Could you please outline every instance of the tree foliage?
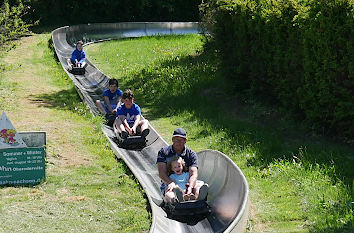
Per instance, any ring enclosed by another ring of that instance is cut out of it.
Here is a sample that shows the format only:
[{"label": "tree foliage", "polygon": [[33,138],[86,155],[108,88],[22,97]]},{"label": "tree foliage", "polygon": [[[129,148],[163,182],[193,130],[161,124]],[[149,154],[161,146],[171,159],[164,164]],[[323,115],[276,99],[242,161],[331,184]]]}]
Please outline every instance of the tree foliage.
[{"label": "tree foliage", "polygon": [[40,19],[40,25],[67,24],[97,23],[139,21],[198,21],[199,17],[198,4],[200,4],[202,0],[115,0],[78,0],[74,1],[70,0],[63,0],[59,1],[55,0],[26,0],[32,9],[29,17],[33,19]]},{"label": "tree foliage", "polygon": [[221,61],[221,69],[233,85],[234,91],[280,103],[284,110],[301,117],[315,129],[328,133],[335,133],[353,138],[354,130],[354,0],[348,0],[207,0],[200,6],[203,13],[203,19],[212,35],[209,46],[214,46],[219,53]]},{"label": "tree foliage", "polygon": [[9,0],[4,0],[1,6],[0,11],[0,47],[4,47],[6,45],[11,41],[17,39],[22,36],[30,32],[28,28],[32,25],[24,22],[22,18],[26,13],[26,8],[21,0],[17,1],[13,3],[8,1]]}]

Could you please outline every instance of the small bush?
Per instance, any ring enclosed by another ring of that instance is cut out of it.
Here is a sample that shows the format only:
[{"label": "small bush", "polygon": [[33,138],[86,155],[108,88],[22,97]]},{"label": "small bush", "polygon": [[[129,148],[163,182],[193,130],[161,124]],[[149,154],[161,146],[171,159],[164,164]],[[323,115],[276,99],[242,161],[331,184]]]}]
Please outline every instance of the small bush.
[{"label": "small bush", "polygon": [[4,47],[4,46],[9,44],[9,42],[17,39],[24,35],[30,33],[29,28],[31,25],[24,22],[22,18],[26,13],[26,9],[21,0],[19,0],[17,4],[13,5],[10,5],[8,0],[4,0],[1,6],[0,11],[0,47]]}]

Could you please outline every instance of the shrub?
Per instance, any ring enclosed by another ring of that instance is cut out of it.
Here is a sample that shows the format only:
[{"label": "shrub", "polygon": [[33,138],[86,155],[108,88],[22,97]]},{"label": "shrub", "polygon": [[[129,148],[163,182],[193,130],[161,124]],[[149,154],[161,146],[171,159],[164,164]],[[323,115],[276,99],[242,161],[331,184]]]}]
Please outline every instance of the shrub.
[{"label": "shrub", "polygon": [[17,4],[10,5],[8,0],[4,0],[4,1],[0,9],[0,47],[4,47],[6,45],[10,42],[30,32],[29,31],[30,24],[26,24],[22,19],[22,18],[26,12],[26,9],[21,0],[19,0]]},{"label": "shrub", "polygon": [[327,133],[334,133],[351,137],[354,130],[354,82],[353,78],[354,56],[354,28],[354,2],[350,0],[322,0],[318,1],[310,0],[275,0],[271,1],[263,0],[208,0],[201,5],[203,20],[211,35],[209,42],[218,52],[221,61],[220,69],[232,84],[234,92],[241,93],[279,103],[283,110],[299,116],[316,129],[320,129]]}]

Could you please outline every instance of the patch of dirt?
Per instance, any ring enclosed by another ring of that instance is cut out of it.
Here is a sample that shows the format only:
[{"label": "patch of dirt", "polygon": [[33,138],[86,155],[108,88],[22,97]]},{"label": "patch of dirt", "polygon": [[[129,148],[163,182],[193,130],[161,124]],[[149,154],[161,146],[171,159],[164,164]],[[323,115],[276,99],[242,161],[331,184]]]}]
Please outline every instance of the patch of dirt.
[{"label": "patch of dirt", "polygon": [[83,154],[72,136],[79,127],[72,119],[65,119],[61,116],[57,116],[58,111],[47,107],[43,100],[32,97],[44,94],[50,95],[61,90],[58,87],[51,85],[46,76],[50,68],[39,62],[32,62],[32,60],[39,60],[43,59],[43,52],[39,51],[36,47],[40,40],[40,36],[33,36],[22,38],[15,49],[10,51],[4,60],[14,68],[4,74],[10,82],[17,84],[13,94],[13,104],[17,107],[7,113],[15,128],[19,131],[45,131],[47,135],[47,158],[48,162],[60,167],[75,166],[81,166],[89,164],[91,159],[87,158],[87,155]]},{"label": "patch of dirt", "polygon": [[60,195],[65,195],[69,193],[69,190],[65,189],[67,188],[63,188],[58,190],[57,189],[57,194]]},{"label": "patch of dirt", "polygon": [[267,232],[267,230],[269,230],[268,224],[263,223],[258,219],[257,214],[257,210],[255,206],[251,203],[250,204],[249,213],[249,217],[247,231],[249,233],[251,233],[256,232],[254,233],[262,232]]},{"label": "patch of dirt", "polygon": [[84,196],[70,196],[65,199],[68,201],[72,201],[70,202],[79,201],[84,201],[89,200],[89,198]]},{"label": "patch of dirt", "polygon": [[26,194],[30,197],[33,197],[40,196],[44,195],[44,192],[40,190],[34,189],[31,190],[31,191]]},{"label": "patch of dirt", "polygon": [[1,193],[5,195],[9,193],[9,192],[16,191],[16,188],[14,187],[4,187],[6,188],[2,188],[0,189]]}]

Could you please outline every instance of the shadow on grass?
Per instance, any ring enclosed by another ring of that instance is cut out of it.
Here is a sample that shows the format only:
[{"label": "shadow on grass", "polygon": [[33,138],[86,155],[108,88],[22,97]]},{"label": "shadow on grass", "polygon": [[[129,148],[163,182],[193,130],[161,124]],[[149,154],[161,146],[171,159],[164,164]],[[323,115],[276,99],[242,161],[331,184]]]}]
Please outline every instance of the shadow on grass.
[{"label": "shadow on grass", "polygon": [[225,137],[216,144],[211,144],[210,148],[219,150],[231,156],[232,151],[226,148],[235,148],[239,151],[251,146],[256,153],[247,157],[247,165],[262,168],[266,167],[275,160],[285,160],[301,162],[309,168],[314,164],[318,164],[328,167],[334,167],[334,171],[329,174],[333,180],[340,179],[351,188],[354,175],[353,165],[354,166],[353,148],[347,145],[337,143],[328,138],[314,137],[304,130],[299,130],[300,126],[293,122],[285,120],[272,110],[262,107],[256,107],[243,103],[239,98],[228,95],[222,87],[228,84],[218,85],[214,54],[207,51],[196,56],[188,56],[165,61],[145,69],[131,77],[123,77],[122,80],[128,80],[125,84],[135,90],[137,103],[149,109],[148,113],[143,115],[150,119],[186,114],[182,127],[188,127],[188,122],[203,122],[212,127],[213,130],[201,129],[198,133],[193,135],[194,139],[202,138],[209,135],[213,132],[224,132]]},{"label": "shadow on grass", "polygon": [[[44,94],[36,95],[32,96],[32,101],[38,103],[42,107],[64,111],[70,112],[78,115],[85,118],[90,119],[92,116],[88,106],[82,101],[79,95],[74,86],[70,87],[71,88],[61,90],[57,92],[49,94]],[[99,128],[100,123],[95,121],[95,122]]]},{"label": "shadow on grass", "polygon": [[[260,103],[246,104],[236,97],[227,94],[227,84],[220,85],[217,80],[223,80],[218,76],[214,62],[216,57],[206,52],[195,56],[188,56],[177,59],[168,60],[142,70],[131,77],[123,77],[122,80],[127,80],[125,84],[135,90],[137,103],[149,110],[144,115],[148,120],[169,117],[174,124],[184,127],[191,133],[189,139],[196,140],[211,137],[217,132],[216,140],[208,144],[209,148],[221,151],[236,161],[245,160],[240,163],[260,169],[266,168],[275,161],[285,160],[300,163],[306,170],[310,170],[318,164],[323,168],[321,172],[331,177],[334,186],[339,180],[345,184],[346,188],[350,193],[353,187],[354,167],[353,147],[336,142],[331,139],[313,135],[310,130],[302,130],[300,125],[295,122],[286,119],[270,107],[266,107]],[[325,217],[332,216],[339,216],[326,221],[327,224],[317,223],[310,228],[310,232],[351,232],[353,221],[348,219],[348,213],[352,212],[352,207],[345,203],[348,200],[341,200],[337,204],[318,207],[318,211],[324,212]],[[347,216],[343,223],[338,222],[342,216]],[[332,228],[322,229],[323,227],[332,226]]]},{"label": "shadow on grass", "polygon": [[69,89],[67,89],[59,91],[55,93],[49,94],[42,94],[34,96],[33,96],[35,100],[40,101],[42,101],[43,104],[41,106],[49,108],[52,108],[61,110],[65,110],[74,112],[78,105],[81,101],[80,97],[77,92],[74,86]]},{"label": "shadow on grass", "polygon": [[340,226],[335,226],[322,229],[318,229],[316,228],[310,229],[309,233],[350,233],[354,232],[354,221],[352,220],[345,224],[339,227]]},{"label": "shadow on grass", "polygon": [[[275,117],[268,117],[270,110],[245,104],[237,98],[226,94],[218,83],[214,56],[206,52],[195,56],[187,56],[164,61],[142,70],[131,77],[123,77],[126,87],[131,87],[135,92],[137,104],[150,110],[144,116],[151,120],[163,117],[172,117],[177,115],[184,119],[178,122],[182,127],[191,128],[188,124],[194,121],[211,127],[199,128],[197,132],[192,134],[190,138],[195,140],[210,136],[213,132],[223,132],[222,137],[217,142],[209,144],[209,148],[221,151],[235,160],[236,156],[232,153],[244,152],[247,148],[251,147],[255,154],[244,156],[247,165],[262,169],[274,161],[283,160],[302,162],[309,170],[313,164],[319,164],[325,167],[335,167],[328,174],[333,180],[334,184],[338,179],[342,181],[351,189],[353,177],[353,161],[352,148],[344,145],[337,144],[330,140],[317,137],[311,137],[305,132],[297,129],[297,124]],[[77,94],[75,88],[48,95],[37,96],[46,102],[48,107],[74,111],[80,99]],[[332,229],[345,232],[348,227]],[[326,232],[314,227],[312,232]],[[328,212],[334,212],[338,210],[334,208]]]}]

